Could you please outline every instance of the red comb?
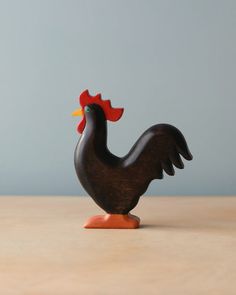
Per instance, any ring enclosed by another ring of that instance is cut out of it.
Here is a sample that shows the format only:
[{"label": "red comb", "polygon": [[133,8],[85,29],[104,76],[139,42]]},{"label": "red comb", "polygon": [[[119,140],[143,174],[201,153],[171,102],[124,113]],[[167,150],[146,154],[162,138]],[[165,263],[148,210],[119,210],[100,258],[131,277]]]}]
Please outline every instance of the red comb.
[{"label": "red comb", "polygon": [[[79,98],[81,107],[84,109],[85,106],[89,104],[97,104],[102,107],[103,110],[105,115],[106,119],[110,121],[118,121],[121,117],[123,113],[124,109],[122,108],[113,108],[111,105],[111,104],[110,100],[102,100],[101,95],[102,94],[98,94],[94,96],[92,96],[90,95],[88,90],[86,90],[82,92]],[[84,116],[78,127],[78,130],[81,134],[83,131],[86,123],[85,116]]]}]

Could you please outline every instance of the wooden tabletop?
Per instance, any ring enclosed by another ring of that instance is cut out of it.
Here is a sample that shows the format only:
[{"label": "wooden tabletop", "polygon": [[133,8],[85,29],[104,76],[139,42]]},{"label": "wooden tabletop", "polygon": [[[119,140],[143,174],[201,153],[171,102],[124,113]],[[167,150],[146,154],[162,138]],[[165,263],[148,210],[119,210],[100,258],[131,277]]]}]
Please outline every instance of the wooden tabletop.
[{"label": "wooden tabletop", "polygon": [[0,197],[0,295],[7,295],[106,295],[121,294],[160,295],[193,295],[197,294],[202,295],[236,295],[236,197],[143,197],[133,213],[140,216],[142,224],[141,229],[131,230],[109,230],[83,229],[82,225],[89,216],[102,212],[90,198],[80,197]]}]

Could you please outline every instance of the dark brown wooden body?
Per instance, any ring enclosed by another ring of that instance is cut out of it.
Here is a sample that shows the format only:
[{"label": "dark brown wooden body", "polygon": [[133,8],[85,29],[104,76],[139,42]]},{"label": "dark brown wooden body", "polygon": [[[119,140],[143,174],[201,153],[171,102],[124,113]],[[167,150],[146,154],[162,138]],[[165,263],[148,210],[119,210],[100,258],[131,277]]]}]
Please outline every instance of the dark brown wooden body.
[{"label": "dark brown wooden body", "polygon": [[76,148],[74,160],[76,172],[81,183],[84,188],[97,204],[108,213],[117,214],[126,214],[132,210],[137,204],[141,195],[145,193],[150,182],[154,179],[159,179],[163,178],[163,170],[170,175],[174,175],[173,163],[177,167],[183,169],[183,164],[179,154],[183,156],[188,160],[192,160],[192,156],[188,149],[185,139],[178,129],[168,124],[159,124],[151,127],[143,134],[125,157],[120,158],[112,154],[107,147],[107,123],[102,108],[95,104],[89,106],[89,112],[85,113],[86,119],[86,126]]}]

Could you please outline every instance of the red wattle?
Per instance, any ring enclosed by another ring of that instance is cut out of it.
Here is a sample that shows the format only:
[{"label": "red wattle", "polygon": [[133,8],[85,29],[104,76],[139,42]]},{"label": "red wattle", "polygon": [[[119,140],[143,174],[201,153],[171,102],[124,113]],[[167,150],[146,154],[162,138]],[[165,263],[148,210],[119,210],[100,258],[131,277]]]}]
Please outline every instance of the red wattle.
[{"label": "red wattle", "polygon": [[77,127],[77,131],[82,134],[82,133],[84,129],[86,124],[86,120],[84,116],[80,122]]}]

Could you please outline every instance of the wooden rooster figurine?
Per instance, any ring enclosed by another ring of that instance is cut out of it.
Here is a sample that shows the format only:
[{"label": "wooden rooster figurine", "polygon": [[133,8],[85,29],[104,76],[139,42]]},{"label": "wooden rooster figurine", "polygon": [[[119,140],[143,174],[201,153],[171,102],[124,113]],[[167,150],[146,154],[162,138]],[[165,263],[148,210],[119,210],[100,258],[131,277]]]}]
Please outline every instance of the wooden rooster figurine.
[{"label": "wooden rooster figurine", "polygon": [[110,101],[101,99],[101,95],[91,96],[87,89],[79,96],[81,108],[72,113],[75,116],[80,115],[84,116],[78,126],[78,132],[82,134],[75,150],[74,160],[76,173],[82,185],[87,192],[93,199],[107,214],[103,215],[94,216],[89,219],[84,226],[86,228],[138,228],[140,221],[138,217],[129,213],[138,203],[140,196],[144,194],[152,180],[157,179],[163,179],[163,170],[169,175],[174,175],[174,170],[173,165],[180,169],[185,168],[180,156],[181,155],[187,160],[191,160],[192,156],[189,150],[186,142],[181,132],[173,126],[166,124],[162,124],[154,125],[144,132],[125,157],[117,157],[108,150],[107,143],[107,120],[112,121],[116,121],[120,119],[123,113],[123,108],[112,108]]}]

